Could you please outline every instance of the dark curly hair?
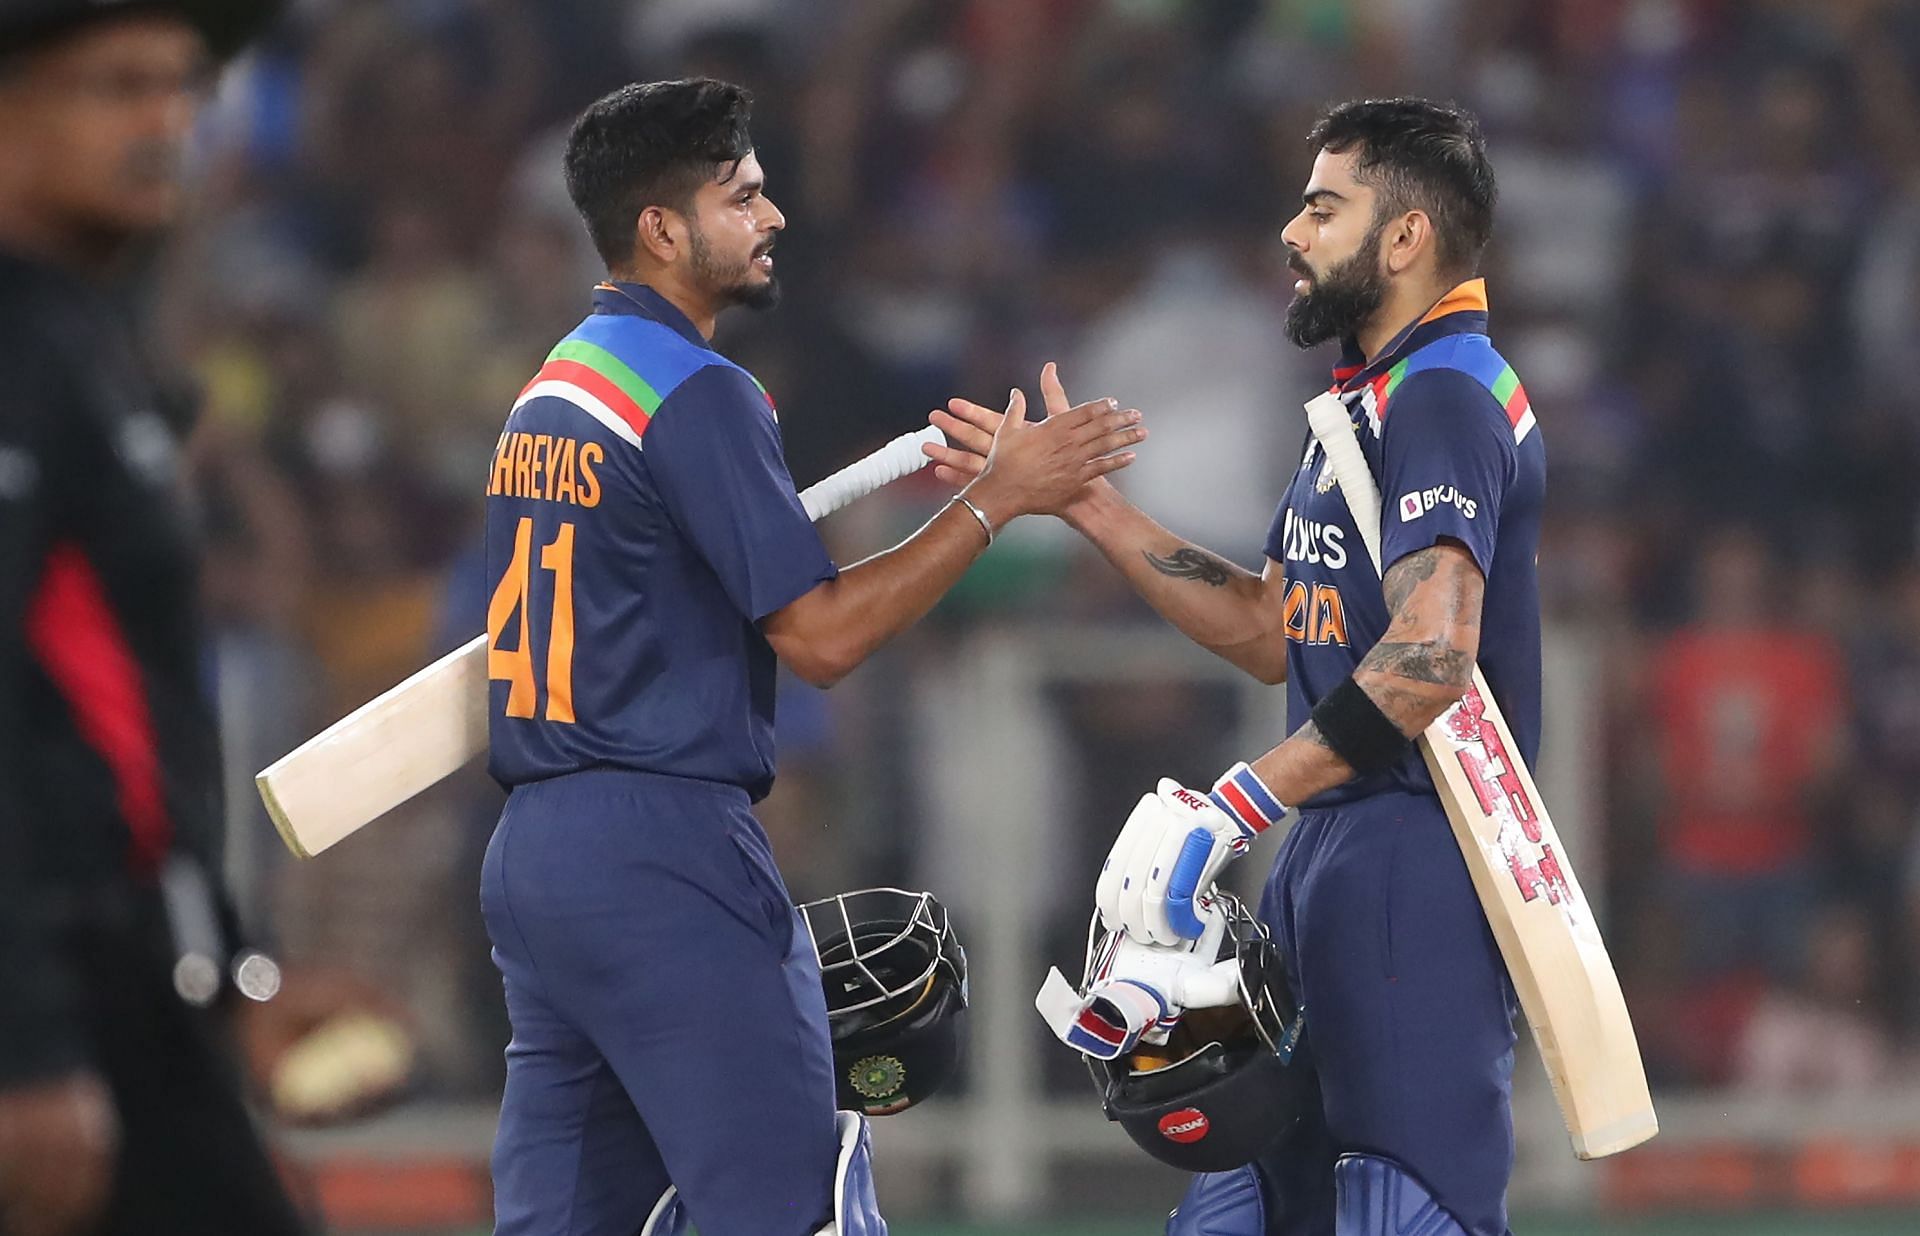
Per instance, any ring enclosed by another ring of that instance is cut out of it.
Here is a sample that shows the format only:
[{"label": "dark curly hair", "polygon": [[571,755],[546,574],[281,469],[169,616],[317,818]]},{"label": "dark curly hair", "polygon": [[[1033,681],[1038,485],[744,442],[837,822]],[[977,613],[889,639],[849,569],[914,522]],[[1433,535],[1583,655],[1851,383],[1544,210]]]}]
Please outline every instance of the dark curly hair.
[{"label": "dark curly hair", "polygon": [[685,211],[698,187],[716,178],[724,180],[753,149],[748,130],[752,96],[741,86],[706,78],[625,85],[590,105],[572,126],[563,160],[568,191],[602,259],[611,270],[632,259],[636,219],[650,205]]},{"label": "dark curly hair", "polygon": [[1311,150],[1338,153],[1357,152],[1356,177],[1377,192],[1376,219],[1413,209],[1423,210],[1434,223],[1441,269],[1462,276],[1474,272],[1491,235],[1498,188],[1478,120],[1463,108],[1416,98],[1354,101],[1332,108],[1313,126],[1306,141]]}]

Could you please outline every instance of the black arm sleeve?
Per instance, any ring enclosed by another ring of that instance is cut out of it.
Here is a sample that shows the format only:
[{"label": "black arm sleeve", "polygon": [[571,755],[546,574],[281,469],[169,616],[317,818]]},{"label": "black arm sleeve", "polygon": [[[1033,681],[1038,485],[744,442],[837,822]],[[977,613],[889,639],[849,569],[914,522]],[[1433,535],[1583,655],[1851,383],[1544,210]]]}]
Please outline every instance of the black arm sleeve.
[{"label": "black arm sleeve", "polygon": [[45,354],[9,331],[0,337],[0,371],[11,375],[0,387],[0,1087],[56,1075],[81,1064],[86,1049],[71,1006],[72,979],[44,910],[49,889],[30,867],[36,849],[29,834],[36,826],[24,788],[32,774],[26,754],[36,718],[30,716],[28,677],[33,672],[26,634],[27,609],[41,572],[50,530],[50,506],[57,492],[55,434],[62,424],[58,381]]}]

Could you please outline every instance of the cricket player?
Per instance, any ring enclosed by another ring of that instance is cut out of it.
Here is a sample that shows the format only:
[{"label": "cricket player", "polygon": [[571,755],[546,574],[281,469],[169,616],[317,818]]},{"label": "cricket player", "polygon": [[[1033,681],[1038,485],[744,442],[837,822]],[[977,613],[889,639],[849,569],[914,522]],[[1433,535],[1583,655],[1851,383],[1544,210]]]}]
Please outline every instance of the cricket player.
[{"label": "cricket player", "polygon": [[628,86],[591,105],[572,129],[564,160],[568,187],[608,271],[586,320],[553,350],[509,415],[489,481],[486,522],[492,775],[512,791],[484,861],[482,900],[514,1030],[494,1159],[496,1231],[504,1236],[665,1236],[688,1218],[704,1236],[799,1236],[880,1233],[860,1116],[836,1112],[826,1009],[816,958],[750,807],[772,785],[775,658],[815,685],[831,685],[929,609],[1015,516],[1059,510],[1089,482],[1131,461],[1140,416],[1103,399],[1029,426],[1017,391],[978,476],[920,531],[896,548],[840,571],[803,511],[785,466],[772,398],[710,344],[719,312],[775,302],[774,245],[784,224],[748,137],[749,95],[722,81],[693,80]]},{"label": "cricket player", "polygon": [[[1514,995],[1435,789],[1412,740],[1466,691],[1476,657],[1529,762],[1535,760],[1540,726],[1540,637],[1535,560],[1544,490],[1544,449],[1523,389],[1488,337],[1488,296],[1475,270],[1491,230],[1496,184],[1475,119],[1421,99],[1355,102],[1330,110],[1308,136],[1315,158],[1299,212],[1281,232],[1297,279],[1286,332],[1302,348],[1338,338],[1344,351],[1332,377],[1383,495],[1382,576],[1377,578],[1346,502],[1310,437],[1267,536],[1265,569],[1256,576],[1161,528],[1105,482],[1092,483],[1062,512],[1160,613],[1192,639],[1267,683],[1287,683],[1292,734],[1268,753],[1230,768],[1207,793],[1166,781],[1123,827],[1095,888],[1107,924],[1164,944],[1200,934],[1194,904],[1225,864],[1292,804],[1301,810],[1267,883],[1260,915],[1282,945],[1305,1009],[1305,1047],[1318,1075],[1323,1120],[1280,1141],[1249,1169],[1198,1178],[1168,1226],[1169,1235],[1503,1236],[1513,1148],[1510,1111]],[[937,453],[949,481],[976,475],[998,417],[959,400],[934,418],[956,444]],[[1042,378],[1049,409],[1068,406],[1056,374]]]}]

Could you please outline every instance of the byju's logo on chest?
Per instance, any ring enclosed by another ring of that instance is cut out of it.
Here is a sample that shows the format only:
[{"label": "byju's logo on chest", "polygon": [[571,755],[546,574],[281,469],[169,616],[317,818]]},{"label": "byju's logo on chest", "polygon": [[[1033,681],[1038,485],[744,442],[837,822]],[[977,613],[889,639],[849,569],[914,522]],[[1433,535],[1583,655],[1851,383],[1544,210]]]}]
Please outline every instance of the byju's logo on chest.
[{"label": "byju's logo on chest", "polygon": [[1306,519],[1289,510],[1285,514],[1283,533],[1284,556],[1286,561],[1323,565],[1335,571],[1344,568],[1348,561],[1343,528]]}]

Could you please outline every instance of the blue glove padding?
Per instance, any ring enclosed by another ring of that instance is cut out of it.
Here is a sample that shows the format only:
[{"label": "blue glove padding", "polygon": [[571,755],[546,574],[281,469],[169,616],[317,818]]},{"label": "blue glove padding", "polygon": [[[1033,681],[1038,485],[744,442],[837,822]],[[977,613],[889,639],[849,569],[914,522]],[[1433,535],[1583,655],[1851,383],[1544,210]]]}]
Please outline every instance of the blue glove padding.
[{"label": "blue glove padding", "polygon": [[[1184,938],[1194,938],[1201,934],[1204,925],[1194,911],[1194,898],[1203,881],[1210,888],[1214,877],[1208,874],[1209,865],[1213,863],[1217,837],[1203,826],[1191,830],[1183,843],[1167,881],[1165,912],[1169,923],[1176,934]],[[1213,868],[1214,875],[1225,865],[1223,861]]]},{"label": "blue glove padding", "polygon": [[1247,849],[1254,834],[1207,797],[1163,777],[1155,793],[1143,796],[1122,828],[1096,884],[1096,905],[1109,931],[1123,930],[1134,940],[1157,944],[1173,944],[1199,936],[1205,926],[1195,911],[1195,898],[1209,890],[1225,865]]}]

